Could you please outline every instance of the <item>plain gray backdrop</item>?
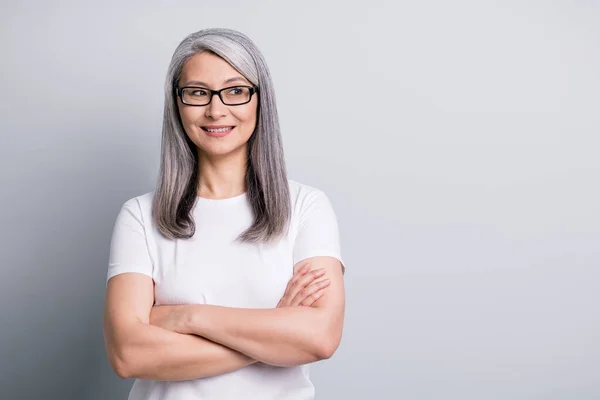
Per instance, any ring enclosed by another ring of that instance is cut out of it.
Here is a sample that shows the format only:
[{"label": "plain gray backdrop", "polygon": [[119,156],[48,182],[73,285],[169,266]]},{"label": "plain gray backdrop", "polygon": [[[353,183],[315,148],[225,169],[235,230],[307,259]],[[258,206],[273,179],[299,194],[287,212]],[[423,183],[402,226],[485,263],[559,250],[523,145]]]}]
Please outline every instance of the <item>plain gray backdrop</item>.
[{"label": "plain gray backdrop", "polygon": [[165,72],[175,47],[188,34],[210,26],[238,29],[253,39],[265,55],[273,75],[290,178],[326,191],[340,220],[343,255],[347,263],[347,313],[342,344],[334,357],[311,367],[318,399],[589,400],[600,398],[600,155],[600,5],[598,1],[290,1],[38,1],[3,1],[0,16],[0,158],[1,162],[0,399],[125,399],[133,380],[120,380],[109,367],[103,343],[102,316],[110,236],[118,210],[127,199],[152,190],[158,170]]}]

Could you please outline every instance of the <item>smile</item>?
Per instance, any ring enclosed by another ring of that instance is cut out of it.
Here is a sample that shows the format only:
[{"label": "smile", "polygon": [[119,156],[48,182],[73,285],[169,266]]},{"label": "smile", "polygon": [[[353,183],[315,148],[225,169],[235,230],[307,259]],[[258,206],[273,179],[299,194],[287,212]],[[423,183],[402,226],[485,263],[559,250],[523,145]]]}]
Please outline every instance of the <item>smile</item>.
[{"label": "smile", "polygon": [[233,126],[224,126],[220,127],[201,127],[203,131],[205,131],[209,136],[218,137],[222,137],[230,133],[235,127]]},{"label": "smile", "polygon": [[229,131],[234,128],[232,127],[226,127],[222,128],[202,128],[205,130],[209,132],[225,132]]}]

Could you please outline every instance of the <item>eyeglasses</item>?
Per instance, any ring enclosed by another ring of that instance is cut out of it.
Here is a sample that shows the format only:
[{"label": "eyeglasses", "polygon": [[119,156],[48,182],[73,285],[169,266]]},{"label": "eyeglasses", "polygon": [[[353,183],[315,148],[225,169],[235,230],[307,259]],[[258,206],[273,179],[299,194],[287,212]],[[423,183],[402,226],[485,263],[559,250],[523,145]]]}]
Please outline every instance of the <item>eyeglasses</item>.
[{"label": "eyeglasses", "polygon": [[191,87],[193,86],[179,88],[175,85],[174,89],[176,94],[181,100],[183,104],[194,106],[204,106],[210,104],[214,95],[217,94],[220,98],[223,104],[231,106],[241,105],[250,102],[252,95],[258,92],[258,86],[236,86],[228,87],[218,90],[212,90],[201,87]]}]

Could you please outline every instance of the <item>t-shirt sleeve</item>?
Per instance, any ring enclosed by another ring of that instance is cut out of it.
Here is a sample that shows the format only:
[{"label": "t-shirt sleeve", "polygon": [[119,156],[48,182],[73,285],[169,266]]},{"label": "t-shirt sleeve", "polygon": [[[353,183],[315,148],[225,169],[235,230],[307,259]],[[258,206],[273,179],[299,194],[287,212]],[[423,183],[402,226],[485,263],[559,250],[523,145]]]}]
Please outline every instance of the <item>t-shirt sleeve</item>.
[{"label": "t-shirt sleeve", "polygon": [[119,211],[113,230],[110,246],[109,262],[106,283],[107,285],[109,279],[114,276],[122,273],[133,272],[141,273],[152,277],[153,267],[148,248],[144,224],[139,203],[135,198],[126,202]]},{"label": "t-shirt sleeve", "polygon": [[318,256],[328,256],[336,258],[342,263],[342,271],[345,272],[345,264],[341,256],[339,233],[337,217],[332,205],[327,195],[323,191],[316,190],[305,197],[302,202],[299,220],[298,232],[295,239],[293,250],[293,261],[295,266],[298,262],[308,258]]}]

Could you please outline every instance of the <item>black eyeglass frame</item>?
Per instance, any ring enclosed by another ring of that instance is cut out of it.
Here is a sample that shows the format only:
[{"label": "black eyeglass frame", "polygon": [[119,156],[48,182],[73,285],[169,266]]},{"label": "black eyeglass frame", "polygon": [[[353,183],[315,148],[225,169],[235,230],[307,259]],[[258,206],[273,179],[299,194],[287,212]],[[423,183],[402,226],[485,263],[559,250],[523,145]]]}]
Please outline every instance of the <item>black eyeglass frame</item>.
[{"label": "black eyeglass frame", "polygon": [[[252,100],[252,96],[259,91],[259,87],[257,86],[238,85],[226,87],[219,90],[212,90],[204,87],[194,86],[187,86],[179,88],[176,84],[174,87],[176,96],[180,98],[181,102],[186,105],[193,106],[206,106],[210,104],[215,94],[218,95],[221,101],[225,105],[230,106],[234,106],[243,105],[248,103]],[[230,104],[226,103],[222,97],[221,92],[232,88],[248,88],[250,91],[250,95],[248,101],[242,103]],[[183,90],[188,88],[195,89],[201,89],[210,92],[209,102],[205,104],[194,104],[186,103],[183,99]]]}]

